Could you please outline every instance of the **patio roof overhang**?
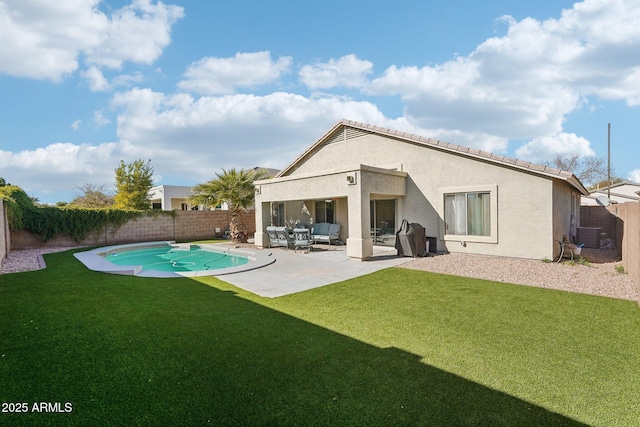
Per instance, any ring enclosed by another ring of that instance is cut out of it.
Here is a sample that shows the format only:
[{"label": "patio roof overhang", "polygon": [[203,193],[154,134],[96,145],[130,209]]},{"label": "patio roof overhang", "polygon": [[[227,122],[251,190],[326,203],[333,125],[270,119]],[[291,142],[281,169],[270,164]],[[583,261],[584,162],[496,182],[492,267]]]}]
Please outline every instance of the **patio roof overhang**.
[{"label": "patio roof overhang", "polygon": [[269,179],[255,182],[256,200],[256,243],[263,246],[268,244],[268,237],[264,232],[269,220],[268,203],[301,200],[316,200],[346,198],[348,205],[348,227],[347,252],[350,257],[358,259],[368,259],[373,253],[373,245],[370,233],[369,203],[372,197],[404,197],[406,193],[406,183],[407,173],[399,170],[382,168],[359,164],[352,167],[324,171],[316,173],[292,175]]},{"label": "patio roof overhang", "polygon": [[385,194],[397,196],[404,196],[406,192],[406,181],[407,173],[402,171],[380,168],[361,164],[353,167],[325,171],[317,173],[295,175],[269,179],[255,182],[256,196],[256,203],[276,201],[305,200],[345,197],[352,196],[357,193],[378,194]]}]

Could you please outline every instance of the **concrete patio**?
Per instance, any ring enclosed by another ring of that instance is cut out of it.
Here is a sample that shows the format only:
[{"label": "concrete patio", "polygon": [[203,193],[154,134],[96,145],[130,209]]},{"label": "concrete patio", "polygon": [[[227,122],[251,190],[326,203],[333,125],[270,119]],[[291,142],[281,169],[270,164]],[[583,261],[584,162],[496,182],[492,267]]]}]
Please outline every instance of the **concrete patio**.
[{"label": "concrete patio", "polygon": [[346,245],[332,246],[319,244],[314,246],[314,250],[307,253],[300,251],[296,252],[292,249],[286,250],[282,248],[254,249],[258,251],[269,251],[276,260],[274,263],[258,269],[226,275],[217,278],[245,290],[263,297],[273,298],[304,291],[357,277],[410,261],[410,257],[398,257],[394,248],[374,246],[374,255],[367,261],[360,261],[351,259],[347,256]]}]

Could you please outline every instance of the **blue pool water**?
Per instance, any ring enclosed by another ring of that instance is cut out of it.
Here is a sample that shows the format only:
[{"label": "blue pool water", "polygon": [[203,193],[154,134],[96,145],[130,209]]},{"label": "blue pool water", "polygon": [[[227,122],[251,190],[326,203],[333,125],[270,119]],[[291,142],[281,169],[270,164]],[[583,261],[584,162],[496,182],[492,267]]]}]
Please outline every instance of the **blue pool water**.
[{"label": "blue pool water", "polygon": [[168,246],[166,247],[131,250],[109,254],[104,258],[112,263],[120,266],[141,265],[143,270],[153,270],[167,272],[179,272],[212,270],[233,267],[249,263],[248,258],[236,255],[202,249],[197,246],[192,246],[187,249]]}]

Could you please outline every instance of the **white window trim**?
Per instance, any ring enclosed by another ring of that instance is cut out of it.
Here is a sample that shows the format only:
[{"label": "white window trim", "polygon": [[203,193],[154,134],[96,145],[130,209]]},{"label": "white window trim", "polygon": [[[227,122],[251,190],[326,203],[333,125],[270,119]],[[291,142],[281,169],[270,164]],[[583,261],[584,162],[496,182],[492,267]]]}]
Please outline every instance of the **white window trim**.
[{"label": "white window trim", "polygon": [[489,243],[498,244],[498,185],[468,185],[470,186],[452,187],[440,188],[440,209],[443,227],[442,225],[443,234],[445,229],[444,222],[445,215],[444,214],[445,204],[444,200],[446,194],[465,193],[490,193],[490,216],[491,230],[489,236],[460,235],[444,234],[442,238],[444,241],[463,242]]}]

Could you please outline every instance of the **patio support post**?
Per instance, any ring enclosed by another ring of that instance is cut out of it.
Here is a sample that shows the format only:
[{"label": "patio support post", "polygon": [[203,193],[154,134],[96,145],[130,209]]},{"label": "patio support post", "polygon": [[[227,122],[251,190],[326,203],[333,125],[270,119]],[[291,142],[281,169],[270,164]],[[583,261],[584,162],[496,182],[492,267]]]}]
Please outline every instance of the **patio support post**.
[{"label": "patio support post", "polygon": [[266,232],[265,234],[266,226],[270,225],[270,202],[258,202],[258,197],[256,197],[255,209],[256,231],[254,236],[255,242],[254,244],[259,247],[269,247],[269,239]]},{"label": "patio support post", "polygon": [[347,255],[352,258],[362,260],[368,260],[373,254],[373,242],[370,235],[370,194],[363,187],[361,178],[356,185],[352,186],[353,190],[349,192],[348,201],[348,210],[349,236],[347,239]]}]

